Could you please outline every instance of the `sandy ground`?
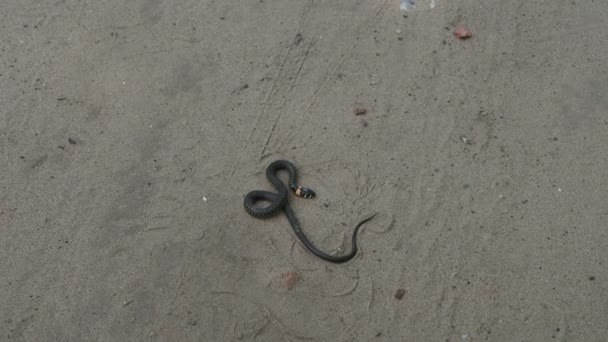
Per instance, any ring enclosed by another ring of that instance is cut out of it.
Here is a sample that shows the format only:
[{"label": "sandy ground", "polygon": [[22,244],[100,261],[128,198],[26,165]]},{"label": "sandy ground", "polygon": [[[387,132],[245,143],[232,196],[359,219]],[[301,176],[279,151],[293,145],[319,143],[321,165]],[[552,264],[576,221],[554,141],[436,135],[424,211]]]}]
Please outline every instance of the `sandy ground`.
[{"label": "sandy ground", "polygon": [[[0,276],[0,341],[607,341],[608,331],[608,199],[606,194],[608,179],[608,1],[561,1],[437,0],[437,8],[401,17],[398,1],[240,0],[225,1],[113,0],[3,0],[0,4]],[[274,159],[287,158],[299,167],[301,183],[318,191],[316,200],[290,200],[306,232],[324,251],[348,250],[352,228],[367,214],[379,212],[360,234],[361,253],[354,261],[340,266],[324,263],[306,253],[295,241],[284,215],[264,221],[249,217],[241,206],[245,192],[269,188],[262,170]],[[475,34],[467,41],[455,40],[450,30],[463,24]],[[284,274],[298,274],[298,279],[286,286]],[[365,115],[352,114],[357,106],[368,109]]]}]

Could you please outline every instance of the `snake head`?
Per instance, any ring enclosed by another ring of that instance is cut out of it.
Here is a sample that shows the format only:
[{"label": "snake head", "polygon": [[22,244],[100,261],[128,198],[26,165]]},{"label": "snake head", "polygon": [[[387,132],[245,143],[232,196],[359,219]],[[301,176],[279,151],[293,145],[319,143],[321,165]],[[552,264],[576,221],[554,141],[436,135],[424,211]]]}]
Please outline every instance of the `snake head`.
[{"label": "snake head", "polygon": [[311,198],[315,196],[315,192],[312,189],[304,187],[298,186],[298,187],[294,189],[294,191],[295,195],[304,198]]}]

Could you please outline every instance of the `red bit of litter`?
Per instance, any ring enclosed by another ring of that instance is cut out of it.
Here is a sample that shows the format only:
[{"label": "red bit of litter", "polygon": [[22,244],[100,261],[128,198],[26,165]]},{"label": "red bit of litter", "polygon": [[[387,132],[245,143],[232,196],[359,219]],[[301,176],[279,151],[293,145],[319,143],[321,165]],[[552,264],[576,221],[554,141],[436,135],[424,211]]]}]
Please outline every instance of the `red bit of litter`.
[{"label": "red bit of litter", "polygon": [[454,34],[457,38],[462,39],[466,39],[471,37],[472,36],[472,32],[471,32],[465,28],[460,26],[461,27],[457,27],[454,31]]},{"label": "red bit of litter", "polygon": [[289,271],[291,272],[287,272],[282,275],[283,281],[284,286],[288,289],[292,289],[296,284],[299,278],[299,274],[297,272]]}]

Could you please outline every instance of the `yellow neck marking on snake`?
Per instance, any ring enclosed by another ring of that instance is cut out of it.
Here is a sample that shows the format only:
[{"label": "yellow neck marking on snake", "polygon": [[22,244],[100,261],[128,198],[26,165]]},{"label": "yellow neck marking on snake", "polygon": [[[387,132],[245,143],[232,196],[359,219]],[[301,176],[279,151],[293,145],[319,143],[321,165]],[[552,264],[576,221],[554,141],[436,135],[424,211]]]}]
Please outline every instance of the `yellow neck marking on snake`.
[{"label": "yellow neck marking on snake", "polygon": [[301,196],[301,186],[300,186],[296,189],[295,193],[297,196]]}]

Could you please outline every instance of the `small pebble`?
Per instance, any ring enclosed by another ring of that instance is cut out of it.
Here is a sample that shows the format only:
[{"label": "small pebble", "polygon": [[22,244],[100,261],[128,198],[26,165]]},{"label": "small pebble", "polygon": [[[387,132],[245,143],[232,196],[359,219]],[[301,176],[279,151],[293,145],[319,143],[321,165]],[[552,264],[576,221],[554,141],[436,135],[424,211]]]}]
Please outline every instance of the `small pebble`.
[{"label": "small pebble", "polygon": [[591,276],[588,278],[590,281],[594,281],[596,279],[595,276]]},{"label": "small pebble", "polygon": [[301,33],[297,33],[294,40],[294,45],[299,45],[303,40],[303,35]]},{"label": "small pebble", "polygon": [[405,290],[403,289],[398,289],[395,294],[395,296],[394,294],[395,299],[400,300],[402,300],[405,294]]},{"label": "small pebble", "polygon": [[68,138],[68,140],[69,144],[74,145],[78,143],[73,139],[71,138]]},{"label": "small pebble", "polygon": [[364,126],[362,127],[368,127],[368,122],[366,120],[362,119],[360,120],[362,125]]},{"label": "small pebble", "polygon": [[472,145],[472,143],[471,139],[465,136],[461,136],[461,140],[467,145]]},{"label": "small pebble", "polygon": [[359,108],[355,108],[353,112],[355,113],[353,114],[357,116],[359,115],[363,115],[367,113],[367,109],[366,108],[358,107]]}]

